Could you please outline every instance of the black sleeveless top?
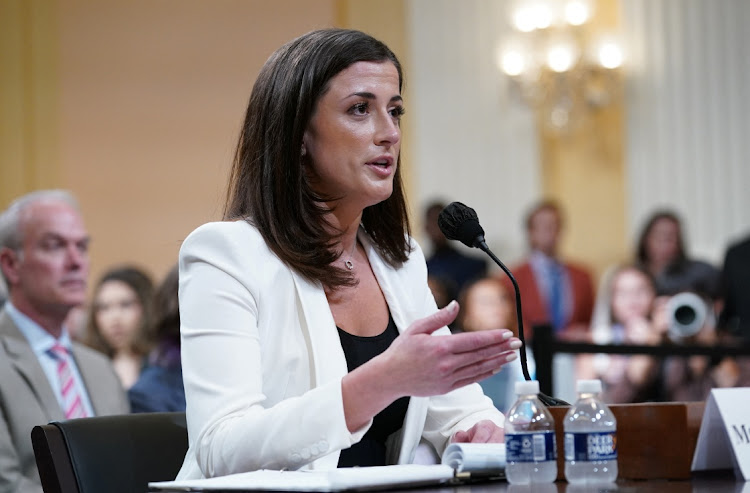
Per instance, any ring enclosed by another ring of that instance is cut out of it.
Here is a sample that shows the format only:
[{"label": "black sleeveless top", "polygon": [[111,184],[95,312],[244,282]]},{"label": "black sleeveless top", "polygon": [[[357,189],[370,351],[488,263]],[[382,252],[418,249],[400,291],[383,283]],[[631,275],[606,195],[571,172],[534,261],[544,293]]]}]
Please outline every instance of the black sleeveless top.
[{"label": "black sleeveless top", "polygon": [[[391,404],[374,417],[372,425],[360,441],[349,448],[341,451],[339,460],[338,467],[372,466],[385,465],[386,461],[386,450],[385,443],[388,436],[402,428],[409,401],[409,397],[402,397]],[[399,334],[393,319],[389,312],[389,322],[384,332],[374,337],[361,337],[350,334],[339,328],[338,333],[345,356],[349,373],[353,370],[386,350]]]}]

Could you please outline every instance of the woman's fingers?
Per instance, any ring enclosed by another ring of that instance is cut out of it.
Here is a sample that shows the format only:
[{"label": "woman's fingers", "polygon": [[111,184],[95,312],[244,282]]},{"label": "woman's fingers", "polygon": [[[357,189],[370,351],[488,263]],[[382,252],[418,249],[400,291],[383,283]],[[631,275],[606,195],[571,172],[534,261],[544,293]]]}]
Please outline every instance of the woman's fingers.
[{"label": "woman's fingers", "polygon": [[430,334],[440,328],[448,325],[454,321],[459,311],[459,305],[454,299],[446,306],[433,314],[418,320],[413,323],[407,332],[410,334]]},{"label": "woman's fingers", "polygon": [[495,355],[494,357],[474,362],[457,368],[454,374],[455,380],[460,382],[471,381],[478,381],[498,372],[504,365],[518,358],[517,352],[513,351],[508,351]]},{"label": "woman's fingers", "polygon": [[477,423],[468,430],[456,432],[450,442],[469,443],[499,443],[504,441],[504,430],[491,421],[488,420],[484,420]]},{"label": "woman's fingers", "polygon": [[[453,334],[450,338],[451,348],[452,352],[457,353],[469,352],[473,353],[484,348],[492,346],[496,346],[512,339],[513,335],[512,331],[504,329],[498,329],[494,330],[489,330],[473,332],[468,332]],[[519,342],[518,339],[514,339]]]}]

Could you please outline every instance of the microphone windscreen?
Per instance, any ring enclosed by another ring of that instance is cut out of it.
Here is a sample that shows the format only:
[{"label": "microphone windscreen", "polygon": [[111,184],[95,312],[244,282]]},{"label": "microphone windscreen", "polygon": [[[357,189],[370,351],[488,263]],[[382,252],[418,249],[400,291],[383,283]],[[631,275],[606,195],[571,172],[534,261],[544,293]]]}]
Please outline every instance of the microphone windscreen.
[{"label": "microphone windscreen", "polygon": [[460,202],[453,202],[443,209],[439,215],[438,220],[438,225],[440,229],[447,238],[453,240],[458,240],[470,247],[476,247],[477,239],[484,240],[484,231],[480,224],[475,210]]}]

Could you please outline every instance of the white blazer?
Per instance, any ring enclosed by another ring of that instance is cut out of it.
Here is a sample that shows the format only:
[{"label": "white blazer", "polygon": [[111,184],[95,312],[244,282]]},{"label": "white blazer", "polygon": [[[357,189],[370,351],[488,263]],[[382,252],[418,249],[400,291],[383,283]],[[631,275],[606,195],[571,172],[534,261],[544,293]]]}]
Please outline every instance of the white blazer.
[{"label": "white blazer", "polygon": [[[181,248],[179,260],[179,301],[181,318],[182,360],[187,407],[189,450],[177,479],[210,477],[261,469],[336,469],[340,451],[359,441],[372,423],[353,433],[347,431],[340,384],[348,368],[322,284],[308,281],[279,260],[266,245],[257,229],[244,221],[207,223],[190,234]],[[402,432],[389,454],[391,462],[411,463],[421,438],[429,441],[440,454],[455,431],[467,429],[480,420],[491,419],[501,427],[505,418],[475,384],[432,398],[411,397]],[[380,257],[367,234],[361,230],[359,236],[399,331],[405,330],[412,322],[437,310],[426,282],[427,274],[423,254],[415,242],[408,262],[395,270]],[[447,327],[437,332],[449,336]]]}]

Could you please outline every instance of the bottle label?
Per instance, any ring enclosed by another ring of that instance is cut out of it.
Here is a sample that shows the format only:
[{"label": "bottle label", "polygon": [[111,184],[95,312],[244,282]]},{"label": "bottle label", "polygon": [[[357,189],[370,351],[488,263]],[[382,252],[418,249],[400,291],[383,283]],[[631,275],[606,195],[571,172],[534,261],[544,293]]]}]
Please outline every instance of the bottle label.
[{"label": "bottle label", "polygon": [[617,460],[617,443],[616,434],[613,430],[608,432],[576,433],[565,433],[565,441],[564,445],[566,461],[594,461]]},{"label": "bottle label", "polygon": [[557,453],[555,433],[551,431],[543,431],[539,432],[515,434],[505,434],[506,446],[506,462],[533,462],[554,461],[557,457]]}]

